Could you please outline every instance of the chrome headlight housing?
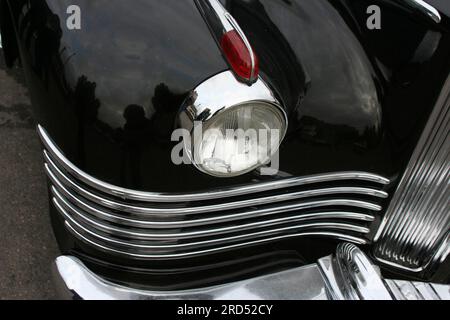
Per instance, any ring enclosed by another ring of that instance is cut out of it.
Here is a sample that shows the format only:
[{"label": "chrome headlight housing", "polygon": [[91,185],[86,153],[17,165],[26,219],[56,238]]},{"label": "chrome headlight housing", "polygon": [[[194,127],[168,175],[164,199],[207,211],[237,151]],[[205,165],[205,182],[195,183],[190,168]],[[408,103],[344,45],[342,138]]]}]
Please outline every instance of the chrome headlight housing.
[{"label": "chrome headlight housing", "polygon": [[180,126],[189,131],[191,139],[185,145],[185,150],[194,166],[201,171],[216,177],[235,177],[249,172],[270,162],[271,158],[278,150],[287,130],[287,116],[281,104],[270,89],[260,77],[253,85],[249,86],[238,81],[230,71],[226,71],[209,79],[194,89],[182,108],[178,118]]}]

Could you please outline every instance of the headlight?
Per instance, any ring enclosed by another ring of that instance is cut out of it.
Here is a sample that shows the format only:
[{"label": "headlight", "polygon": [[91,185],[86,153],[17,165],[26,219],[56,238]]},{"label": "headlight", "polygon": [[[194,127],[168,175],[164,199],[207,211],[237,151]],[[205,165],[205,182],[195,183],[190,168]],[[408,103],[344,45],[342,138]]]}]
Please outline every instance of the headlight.
[{"label": "headlight", "polygon": [[271,157],[276,153],[287,130],[287,119],[284,111],[280,104],[266,84],[260,79],[251,86],[238,82],[231,72],[226,71],[208,80],[195,89],[183,107],[179,117],[180,125],[191,133],[191,141],[186,145],[186,149],[193,164],[203,172],[216,177],[232,177],[244,174],[270,162]]},{"label": "headlight", "polygon": [[236,106],[219,114],[203,126],[204,133],[199,142],[195,140],[194,153],[195,163],[199,169],[214,176],[235,176],[243,174],[269,162],[271,157],[278,149],[281,137],[279,133],[284,132],[285,124],[283,114],[271,105],[256,102]]}]

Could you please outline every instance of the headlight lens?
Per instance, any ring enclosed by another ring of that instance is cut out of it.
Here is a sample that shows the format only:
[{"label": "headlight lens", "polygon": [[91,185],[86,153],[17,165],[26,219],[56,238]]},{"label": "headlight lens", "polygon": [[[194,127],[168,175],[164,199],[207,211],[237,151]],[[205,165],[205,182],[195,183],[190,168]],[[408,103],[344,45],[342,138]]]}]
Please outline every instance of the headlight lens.
[{"label": "headlight lens", "polygon": [[[184,150],[189,159],[183,158],[181,162],[187,164],[186,160],[201,171],[215,177],[233,177],[247,173],[268,163],[277,151],[286,133],[288,125],[288,120],[283,106],[276,94],[260,76],[251,86],[238,81],[233,73],[228,70],[207,79],[190,92],[181,107],[178,116],[178,126],[183,132]],[[176,157],[173,163],[181,163],[177,147],[172,155]],[[261,174],[270,174],[277,171],[271,168]],[[174,142],[178,139],[173,136]]]},{"label": "headlight lens", "polygon": [[233,177],[249,172],[269,162],[273,154],[276,153],[286,132],[286,121],[284,113],[277,106],[262,102],[250,102],[229,108],[218,114],[207,122],[203,123],[201,136],[194,136],[193,146],[194,160],[195,164],[201,171],[217,177]]}]

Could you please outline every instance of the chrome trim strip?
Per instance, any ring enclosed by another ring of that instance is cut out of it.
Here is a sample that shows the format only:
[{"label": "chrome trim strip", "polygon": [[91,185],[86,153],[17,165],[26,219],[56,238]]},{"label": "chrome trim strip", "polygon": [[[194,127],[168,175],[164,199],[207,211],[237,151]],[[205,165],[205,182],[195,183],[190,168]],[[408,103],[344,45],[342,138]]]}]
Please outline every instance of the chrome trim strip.
[{"label": "chrome trim strip", "polygon": [[419,273],[425,270],[423,269],[425,268],[421,267],[415,268],[404,266],[394,262],[378,257],[375,256],[376,261],[384,265],[389,267],[407,272],[415,273]]},{"label": "chrome trim strip", "polygon": [[[438,268],[450,255],[450,230],[449,230],[446,236],[442,242],[442,243],[431,260],[430,264],[431,266],[435,266]],[[436,270],[431,270],[434,271]]]},{"label": "chrome trim strip", "polygon": [[[58,208],[64,207],[64,211],[61,212],[64,216],[69,215],[73,218],[67,211],[84,221],[90,228],[94,228],[111,235],[124,237],[128,239],[143,240],[181,240],[212,236],[210,237],[241,231],[245,231],[280,225],[290,222],[294,222],[307,221],[312,219],[305,219],[300,216],[296,216],[244,224],[196,231],[184,232],[160,232],[158,233],[139,230],[134,231],[105,224],[87,216],[75,208],[58,195],[57,191],[52,189],[55,196],[54,201]],[[358,225],[337,223],[312,223],[301,225],[292,225],[288,228],[307,229],[307,228],[316,229],[337,229],[350,231],[363,234],[368,234],[370,229]],[[235,237],[232,239],[237,239],[240,237]]]},{"label": "chrome trim strip", "polygon": [[68,160],[53,142],[44,128],[38,124],[38,133],[46,149],[55,161],[70,174],[84,183],[95,189],[124,200],[133,200],[145,202],[171,203],[219,199],[245,195],[249,195],[261,192],[276,190],[316,183],[355,180],[371,182],[383,185],[388,185],[390,180],[378,175],[362,172],[343,172],[291,178],[280,180],[230,188],[226,188],[219,190],[191,193],[175,194],[136,191],[115,186],[99,180],[77,168],[73,163]]},{"label": "chrome trim strip", "polygon": [[[382,210],[381,206],[370,202],[350,199],[328,199],[326,200],[310,201],[297,203],[288,205],[278,206],[273,208],[255,209],[245,211],[241,213],[233,214],[232,217],[243,219],[241,218],[245,217],[250,218],[273,214],[306,209],[317,208],[331,206],[346,206],[370,210],[373,211],[378,212]],[[53,185],[57,187],[63,193],[73,200],[89,210],[96,213],[101,213],[100,209],[92,210],[92,206],[91,206],[68,191],[58,180],[49,169],[45,165],[45,170]],[[131,212],[138,216],[146,218],[150,216],[148,213],[136,212]],[[116,207],[113,209],[119,209],[126,212],[125,207]],[[167,214],[161,214],[161,216],[167,218]],[[178,214],[184,218],[185,214]],[[157,215],[150,215],[156,218]],[[232,216],[228,215],[224,214],[224,216]]]},{"label": "chrome trim strip", "polygon": [[422,0],[405,0],[406,4],[408,4],[412,7],[417,9],[421,12],[427,16],[436,23],[440,23],[441,21],[441,16],[438,10],[431,5],[426,2]]},{"label": "chrome trim strip", "polygon": [[[71,180],[59,170],[49,158],[44,150],[44,156],[46,161],[45,168],[46,173],[53,183],[61,187],[60,181],[83,197],[106,207],[124,212],[136,214],[157,215],[195,215],[205,213],[231,210],[260,205],[290,201],[312,197],[331,195],[349,194],[352,195],[365,195],[383,198],[387,198],[387,193],[375,189],[351,187],[347,187],[329,188],[303,191],[247,200],[231,202],[226,202],[221,204],[201,206],[197,207],[193,206],[186,208],[153,208],[129,205],[124,203],[113,201],[96,195],[81,187],[75,182]],[[371,210],[378,211],[382,210],[381,206],[367,202],[353,202],[349,199],[349,203]],[[61,179],[57,179],[56,175]]]},{"label": "chrome trim strip", "polygon": [[[49,179],[54,182],[53,189],[57,189],[58,194],[62,194],[71,202],[76,206],[87,213],[103,220],[121,224],[129,226],[133,226],[141,228],[153,228],[157,229],[176,228],[184,228],[209,225],[261,217],[301,210],[303,208],[307,205],[285,205],[271,209],[249,210],[241,213],[227,214],[222,214],[209,218],[197,218],[193,220],[171,221],[157,221],[151,220],[146,217],[140,220],[131,218],[130,215],[122,216],[104,211],[89,204],[67,191],[59,182],[54,180],[54,178]],[[376,219],[372,215],[355,212],[337,211],[325,212],[316,213],[300,213],[306,219],[322,219],[327,218],[356,220],[368,222],[372,222]],[[306,209],[313,207],[314,203],[310,203]]]},{"label": "chrome trim strip", "polygon": [[[204,252],[187,252],[178,256],[183,257],[200,254],[226,250],[230,248],[238,248],[244,246],[250,245],[249,243],[271,242],[286,237],[290,237],[309,234],[321,234],[322,232],[333,236],[336,234],[333,230],[337,231],[354,231],[360,228],[351,225],[340,223],[314,223],[262,231],[228,237],[180,244],[169,245],[164,242],[158,244],[154,241],[151,245],[141,241],[137,242],[125,241],[113,238],[106,234],[102,234],[94,232],[77,221],[63,208],[54,197],[53,202],[59,212],[66,220],[66,224],[72,229],[76,231],[76,235],[81,240],[85,240],[86,236],[82,236],[81,232],[86,234],[100,241],[130,249],[129,251],[121,251],[126,255],[133,255],[132,249],[136,250],[165,252],[171,253],[178,250],[183,250],[198,249],[214,245],[228,245],[226,246],[210,248]],[[245,241],[265,236],[270,237],[254,242],[238,243],[231,245],[226,244],[235,242],[239,240]],[[311,229],[332,230],[331,232],[326,231],[316,232],[300,233],[298,229]],[[357,237],[347,236],[347,239],[358,239],[357,243],[362,243],[358,240],[366,241]],[[282,236],[277,236],[277,234],[282,234],[286,232],[296,232],[295,235],[291,234],[287,234]],[[154,258],[161,255],[148,256]],[[90,241],[95,242],[92,238]]]},{"label": "chrome trim strip", "polygon": [[[377,212],[382,210],[381,206],[372,202],[348,199],[333,199],[300,202],[289,205],[279,206],[275,208],[255,209],[246,212],[245,215],[250,216],[258,216],[264,214],[277,212],[290,211],[316,207],[337,206],[347,206],[369,210]],[[161,210],[157,213],[152,211],[152,209],[131,206],[110,201],[100,197],[95,196],[91,198],[88,195],[86,198],[103,205],[109,208],[133,214],[137,216],[148,218],[150,215],[154,217],[169,217],[166,215],[170,214],[170,217],[178,216],[182,216],[182,217],[190,215],[194,216],[206,212],[216,212],[213,210],[202,210],[191,212],[187,209],[185,213],[180,209],[172,209],[173,210],[180,210],[179,212],[171,211],[171,209],[163,210]],[[57,179],[49,169],[45,166],[45,170],[52,183],[69,195],[72,198],[76,198],[80,202],[84,201],[69,192]],[[228,210],[225,206],[221,211]],[[208,209],[208,207],[200,207],[204,208]]]},{"label": "chrome trim strip", "polygon": [[305,232],[280,236],[276,236],[268,238],[230,245],[204,250],[192,251],[187,253],[154,255],[148,254],[139,254],[112,248],[89,239],[77,231],[71,224],[66,221],[65,224],[67,228],[75,237],[88,244],[100,250],[124,256],[130,258],[147,260],[160,259],[177,259],[194,257],[207,254],[217,253],[230,250],[273,242],[294,238],[307,237],[326,237],[338,240],[350,242],[357,244],[363,245],[367,244],[367,240],[352,236],[335,232]]},{"label": "chrome trim strip", "polygon": [[217,17],[220,21],[226,33],[227,32],[234,30],[234,28],[230,21],[227,18],[227,14],[228,12],[218,0],[207,0],[202,2],[208,2],[208,3],[210,7],[215,13]]}]

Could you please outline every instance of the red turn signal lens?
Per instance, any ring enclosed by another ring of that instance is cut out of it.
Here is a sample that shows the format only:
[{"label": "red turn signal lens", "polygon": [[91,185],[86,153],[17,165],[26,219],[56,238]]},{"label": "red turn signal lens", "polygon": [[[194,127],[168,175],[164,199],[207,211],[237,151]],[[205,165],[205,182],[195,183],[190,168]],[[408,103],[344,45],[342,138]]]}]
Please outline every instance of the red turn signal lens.
[{"label": "red turn signal lens", "polygon": [[223,35],[221,41],[221,47],[226,58],[231,67],[236,75],[241,78],[247,81],[252,82],[258,78],[259,70],[259,62],[257,56],[253,53],[254,60],[254,64],[252,64],[252,52],[249,51],[246,45],[243,40],[240,36],[237,31],[231,30]]}]

